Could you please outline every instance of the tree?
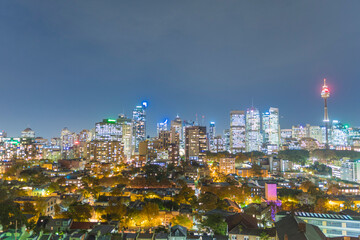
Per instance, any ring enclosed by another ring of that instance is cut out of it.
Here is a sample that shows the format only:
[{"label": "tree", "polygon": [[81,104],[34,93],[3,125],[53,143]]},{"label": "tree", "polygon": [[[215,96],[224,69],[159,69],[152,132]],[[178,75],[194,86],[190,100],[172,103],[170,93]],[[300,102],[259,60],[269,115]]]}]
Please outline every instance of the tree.
[{"label": "tree", "polygon": [[308,180],[303,182],[302,182],[300,186],[300,189],[304,192],[309,192],[313,190],[315,188],[316,188],[315,184]]},{"label": "tree", "polygon": [[289,160],[289,161],[301,164],[302,165],[304,165],[309,158],[310,154],[309,155],[309,151],[305,150],[282,150],[284,151],[279,151],[278,156],[281,159]]},{"label": "tree", "polygon": [[179,215],[177,216],[172,218],[171,221],[171,222],[173,226],[178,225],[180,225],[186,227],[187,229],[191,229],[193,227],[193,223],[192,219],[185,215]]},{"label": "tree", "polygon": [[201,193],[198,200],[198,208],[201,210],[206,212],[215,209],[219,207],[220,198],[215,194],[210,192],[204,192],[206,193]]},{"label": "tree", "polygon": [[214,214],[206,217],[206,219],[202,221],[201,225],[205,228],[207,227],[211,229],[215,234],[224,235],[225,237],[227,229],[227,225],[223,218],[220,215]]},{"label": "tree", "polygon": [[51,182],[47,190],[51,193],[55,192],[60,190],[60,186],[58,182]]},{"label": "tree", "polygon": [[316,200],[315,196],[312,195],[308,193],[303,192],[303,193],[300,194],[296,196],[297,199],[301,205],[313,205],[315,202],[315,198]]},{"label": "tree", "polygon": [[196,200],[195,191],[189,187],[185,184],[184,184],[182,188],[179,192],[174,198],[174,201],[178,204],[193,204],[195,201]]},{"label": "tree", "polygon": [[155,203],[149,202],[145,204],[145,205],[141,211],[140,214],[141,218],[147,227],[148,226],[155,226],[160,225],[159,212],[159,208],[157,204]]},{"label": "tree", "polygon": [[262,232],[260,236],[260,240],[270,240],[270,236],[265,232]]},{"label": "tree", "polygon": [[69,206],[68,211],[64,214],[69,218],[73,219],[76,221],[87,221],[91,218],[93,209],[89,204],[81,204],[80,202],[76,202]]},{"label": "tree", "polygon": [[24,224],[26,224],[26,220],[24,216],[21,212],[18,204],[9,199],[0,202],[0,223],[3,227],[5,231],[6,229],[11,228],[9,227],[14,228],[16,223],[20,226]]},{"label": "tree", "polygon": [[29,202],[25,202],[23,208],[23,213],[36,215],[37,213],[37,212],[33,203]]},{"label": "tree", "polygon": [[106,216],[104,217],[108,220],[112,220],[121,221],[126,214],[127,213],[127,209],[126,206],[119,201],[111,201],[113,200],[109,201],[109,206],[106,207],[104,213],[105,211]]},{"label": "tree", "polygon": [[326,213],[328,210],[328,206],[329,200],[328,200],[324,198],[319,198],[316,202],[315,207],[314,209],[316,213]]},{"label": "tree", "polygon": [[262,177],[262,171],[261,167],[257,164],[252,164],[252,168],[251,168],[254,175],[258,177]]}]

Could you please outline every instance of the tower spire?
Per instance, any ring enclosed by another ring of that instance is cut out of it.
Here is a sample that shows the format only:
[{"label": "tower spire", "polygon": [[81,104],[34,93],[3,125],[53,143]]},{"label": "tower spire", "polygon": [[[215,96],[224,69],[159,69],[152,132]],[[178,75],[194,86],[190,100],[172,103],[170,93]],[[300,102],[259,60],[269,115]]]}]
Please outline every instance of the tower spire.
[{"label": "tower spire", "polygon": [[329,121],[327,105],[327,100],[330,96],[330,92],[328,86],[326,84],[326,78],[324,78],[324,84],[322,88],[321,95],[321,96],[324,100],[324,120],[323,120],[325,124],[326,138],[326,149],[330,148],[329,147],[328,140],[328,125]]}]

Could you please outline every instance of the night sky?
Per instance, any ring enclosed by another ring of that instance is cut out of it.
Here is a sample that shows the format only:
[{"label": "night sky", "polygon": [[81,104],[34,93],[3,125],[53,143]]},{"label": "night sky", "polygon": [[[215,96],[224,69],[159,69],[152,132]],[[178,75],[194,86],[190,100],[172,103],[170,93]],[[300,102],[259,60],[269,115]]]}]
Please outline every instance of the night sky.
[{"label": "night sky", "polygon": [[206,0],[172,1],[88,1],[24,1],[5,0],[0,2],[0,130],[6,130],[10,136],[20,136],[20,131],[30,126],[38,136],[49,137],[58,136],[64,126],[73,131],[92,128],[96,122],[108,117],[114,117],[123,112],[129,116],[133,108],[144,100],[149,100],[148,117],[148,131],[152,136],[156,131],[156,123],[166,118],[174,118],[177,113],[184,119],[195,119],[195,114],[205,115],[206,122],[216,121],[219,132],[228,127],[230,110],[245,110],[253,104],[263,112],[271,106],[280,108],[281,128],[287,128],[294,124],[320,124],[323,117],[323,102],[320,96],[322,80],[326,76],[332,93],[329,102],[329,117],[354,125],[360,125],[359,96],[360,80],[360,0],[290,1],[217,1]]}]

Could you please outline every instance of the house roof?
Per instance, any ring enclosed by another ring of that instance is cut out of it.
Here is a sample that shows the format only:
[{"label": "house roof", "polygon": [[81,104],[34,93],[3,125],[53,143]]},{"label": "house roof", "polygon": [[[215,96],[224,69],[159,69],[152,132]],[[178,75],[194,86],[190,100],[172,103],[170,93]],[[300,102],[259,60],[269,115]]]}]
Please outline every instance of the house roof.
[{"label": "house roof", "polygon": [[171,235],[174,236],[187,236],[187,229],[184,227],[180,225],[176,225],[172,227],[171,230]]},{"label": "house roof", "polygon": [[70,229],[74,229],[85,230],[91,229],[96,225],[99,223],[95,222],[72,222],[71,226],[70,224]]},{"label": "house roof", "polygon": [[233,230],[236,227],[244,229],[257,229],[258,227],[256,218],[244,213],[237,213],[226,218],[226,220],[225,220],[228,225],[228,230],[229,232]]},{"label": "house roof", "polygon": [[[306,223],[300,219],[292,215],[288,215],[279,221],[275,223],[277,235],[279,240],[284,240],[285,235],[287,235],[288,239],[305,240],[325,240],[326,238],[324,234],[322,232],[318,227],[311,224]],[[304,232],[300,230],[300,224],[304,224],[305,228]]]}]

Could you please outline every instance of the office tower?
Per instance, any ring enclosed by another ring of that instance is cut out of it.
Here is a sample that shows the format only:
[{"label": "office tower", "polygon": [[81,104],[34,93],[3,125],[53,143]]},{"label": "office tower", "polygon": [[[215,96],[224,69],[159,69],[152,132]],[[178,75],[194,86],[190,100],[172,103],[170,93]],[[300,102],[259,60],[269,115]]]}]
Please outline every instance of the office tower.
[{"label": "office tower", "polygon": [[185,132],[185,155],[187,160],[203,161],[202,160],[205,155],[206,155],[207,147],[206,127],[204,126],[193,126],[189,127],[186,127]]},{"label": "office tower", "polygon": [[223,138],[221,138],[223,137],[219,135],[214,138],[214,145],[215,151],[216,153],[228,151],[229,148],[226,149],[225,143],[225,139]]},{"label": "office tower", "polygon": [[76,134],[72,132],[66,127],[61,131],[60,142],[60,144],[62,149],[67,149],[73,146],[76,139]]},{"label": "office tower", "polygon": [[345,125],[340,122],[336,120],[333,120],[331,129],[331,133],[329,138],[331,145],[335,146],[336,147],[344,147],[348,145],[348,140],[349,136],[348,125]]},{"label": "office tower", "polygon": [[246,150],[247,152],[256,151],[261,151],[262,139],[260,131],[260,114],[258,109],[252,107],[252,108],[248,109],[246,115]]},{"label": "office tower", "polygon": [[136,107],[133,111],[133,128],[134,140],[135,152],[138,153],[139,145],[139,143],[146,140],[146,114],[147,102],[143,102],[141,106],[136,106]]},{"label": "office tower", "polygon": [[134,151],[133,144],[132,145],[134,137],[133,134],[133,123],[131,119],[126,117],[124,114],[119,114],[117,121],[117,123],[121,126],[122,132],[122,141],[124,148],[124,154],[128,161],[130,159],[133,154],[133,149]]},{"label": "office tower", "polygon": [[165,119],[164,122],[157,123],[157,134],[158,136],[160,132],[162,131],[166,131],[168,130],[168,126],[167,122],[168,124],[168,119]]},{"label": "office tower", "polygon": [[86,129],[82,130],[78,135],[78,141],[81,142],[86,142],[91,141],[90,131]]},{"label": "office tower", "polygon": [[22,131],[21,136],[23,138],[28,138],[35,139],[35,132],[30,128],[26,128],[26,129]]},{"label": "office tower", "polygon": [[104,119],[103,121],[95,124],[95,139],[99,141],[121,141],[122,139],[122,130],[120,124],[118,124],[116,119]]},{"label": "office tower", "polygon": [[209,143],[209,151],[214,152],[218,152],[216,151],[215,142],[214,144],[216,133],[215,122],[210,122],[209,133],[208,141]]},{"label": "office tower", "polygon": [[310,126],[309,129],[309,137],[314,139],[318,141],[321,145],[323,142],[323,138],[324,140],[322,130],[320,126]]},{"label": "office tower", "polygon": [[277,147],[278,148],[280,144],[280,134],[279,113],[279,109],[277,108],[270,107],[269,111],[262,114],[262,128],[264,136],[264,143],[268,145],[272,145]]},{"label": "office tower", "polygon": [[296,125],[298,126],[292,126],[292,138],[295,138],[297,140],[301,140],[302,138],[306,138],[308,135],[307,127],[305,125],[305,127],[301,125]]},{"label": "office tower", "polygon": [[171,135],[171,143],[174,144],[178,145],[178,150],[182,147],[183,150],[184,148],[184,135],[182,129],[182,121],[178,115],[177,115],[175,119],[171,121],[171,129],[170,127]]},{"label": "office tower", "polygon": [[245,150],[245,112],[243,111],[231,111],[230,114],[230,149],[231,153],[235,154],[239,152],[244,152]]},{"label": "office tower", "polygon": [[183,141],[181,145],[180,143],[180,152],[181,156],[185,155],[185,148],[186,136],[185,131],[186,133],[186,128],[189,127],[195,126],[195,122],[193,121],[184,120],[182,123],[182,131]]},{"label": "office tower", "polygon": [[0,142],[3,142],[3,139],[7,137],[7,135],[5,131],[0,131]]},{"label": "office tower", "polygon": [[226,129],[223,132],[224,136],[223,143],[224,141],[223,145],[224,143],[224,151],[230,152],[230,129]]},{"label": "office tower", "polygon": [[360,182],[360,160],[355,160],[357,161],[347,161],[342,164],[340,169],[341,179],[346,181],[355,182]]},{"label": "office tower", "polygon": [[68,128],[65,127],[61,132],[60,140],[60,144],[61,150],[62,158],[67,159],[72,157],[72,147],[73,147],[76,140],[77,140],[77,136],[76,133],[71,132]]},{"label": "office tower", "polygon": [[330,96],[330,92],[328,86],[326,84],[326,79],[324,79],[324,84],[322,88],[321,95],[321,96],[324,100],[324,120],[323,120],[325,124],[326,131],[326,141],[325,146],[327,150],[329,147],[328,135],[328,131],[329,125],[328,127],[329,122],[328,111],[327,104],[327,100]]}]

